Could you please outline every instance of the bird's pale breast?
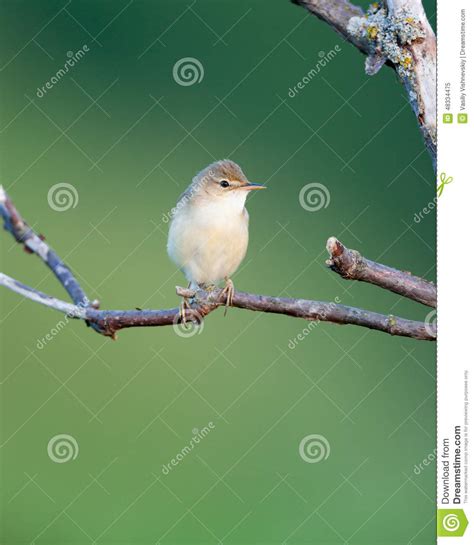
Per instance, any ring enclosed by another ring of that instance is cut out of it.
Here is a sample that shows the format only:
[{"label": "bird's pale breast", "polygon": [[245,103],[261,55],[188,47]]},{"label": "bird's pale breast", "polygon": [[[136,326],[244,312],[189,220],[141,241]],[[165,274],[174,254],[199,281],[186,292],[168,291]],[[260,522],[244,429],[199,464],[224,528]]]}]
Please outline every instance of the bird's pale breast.
[{"label": "bird's pale breast", "polygon": [[168,241],[168,253],[173,260],[182,270],[190,282],[201,284],[206,283],[216,283],[233,274],[236,270],[245,256],[248,244],[248,214],[244,206],[238,210],[234,206],[211,205],[186,205],[176,213],[171,224]]}]

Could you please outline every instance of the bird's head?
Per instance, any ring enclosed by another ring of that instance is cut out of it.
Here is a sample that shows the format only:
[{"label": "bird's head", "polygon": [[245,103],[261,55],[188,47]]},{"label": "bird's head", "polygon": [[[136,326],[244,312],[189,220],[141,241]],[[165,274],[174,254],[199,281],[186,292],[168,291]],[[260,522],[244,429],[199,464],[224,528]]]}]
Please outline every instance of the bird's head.
[{"label": "bird's head", "polygon": [[221,160],[211,164],[196,175],[190,188],[192,195],[200,199],[212,200],[216,202],[240,202],[244,204],[246,198],[250,192],[254,190],[265,189],[264,185],[249,182],[239,165],[230,160]]}]

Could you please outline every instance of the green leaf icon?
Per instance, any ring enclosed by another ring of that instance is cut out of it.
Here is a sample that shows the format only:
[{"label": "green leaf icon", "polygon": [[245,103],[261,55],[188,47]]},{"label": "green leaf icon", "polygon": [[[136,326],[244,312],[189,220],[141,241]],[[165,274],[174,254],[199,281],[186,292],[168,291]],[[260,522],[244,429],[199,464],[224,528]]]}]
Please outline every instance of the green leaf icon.
[{"label": "green leaf icon", "polygon": [[437,514],[437,533],[438,537],[462,537],[464,534],[468,524],[467,517],[462,509],[438,509]]}]

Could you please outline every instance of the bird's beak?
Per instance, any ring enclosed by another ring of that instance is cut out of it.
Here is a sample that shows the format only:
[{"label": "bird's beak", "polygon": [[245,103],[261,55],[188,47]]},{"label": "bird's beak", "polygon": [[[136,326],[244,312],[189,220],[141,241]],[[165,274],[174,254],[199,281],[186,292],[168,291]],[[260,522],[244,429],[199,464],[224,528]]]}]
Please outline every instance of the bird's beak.
[{"label": "bird's beak", "polygon": [[247,191],[253,190],[257,190],[266,189],[266,186],[260,184],[252,183],[247,183],[246,185],[242,186],[242,189],[249,190]]}]

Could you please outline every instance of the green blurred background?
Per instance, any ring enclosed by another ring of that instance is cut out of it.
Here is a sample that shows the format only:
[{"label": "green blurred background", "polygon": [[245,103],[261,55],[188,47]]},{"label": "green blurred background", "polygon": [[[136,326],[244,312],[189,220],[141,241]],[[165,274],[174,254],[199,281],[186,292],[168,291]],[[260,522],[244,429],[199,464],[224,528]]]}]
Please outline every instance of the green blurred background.
[{"label": "green blurred background", "polygon": [[[393,71],[387,68],[371,79],[364,74],[364,58],[324,24],[287,0],[194,1],[5,1],[1,1],[1,181],[26,219],[40,232],[76,272],[89,296],[99,298],[103,308],[164,308],[178,304],[175,287],[185,282],[166,255],[167,224],[163,219],[196,172],[215,159],[228,157],[240,163],[251,180],[268,184],[269,190],[249,199],[250,243],[247,258],[234,279],[238,290],[333,301],[424,321],[429,309],[372,286],[344,281],[325,267],[327,237],[334,235],[366,256],[435,280],[435,212],[416,222],[414,216],[434,198],[434,175],[415,120]],[[318,324],[296,344],[291,342],[308,325],[301,320],[236,310],[212,313],[197,334],[184,339],[171,328],[122,330],[116,343],[101,337],[80,323],[67,323],[51,341],[39,344],[65,317],[2,289],[1,451],[2,544],[245,544],[302,543],[366,545],[434,543],[435,465],[414,471],[435,449],[435,344],[396,337],[356,327]],[[6,232],[1,238],[3,272],[43,291],[64,298],[64,291],[38,258],[26,255]],[[72,436],[80,449],[75,460],[56,464],[48,455],[48,442],[60,433]],[[324,183],[330,194],[329,206],[313,212],[303,209],[298,195],[306,183]],[[299,443],[310,434],[324,435],[330,446],[329,458],[309,464],[299,455]],[[172,74],[175,63],[186,56],[196,58],[203,66],[202,82],[179,86]],[[56,183],[69,183],[78,191],[75,206],[61,212],[48,205],[48,192]],[[37,92],[83,44],[90,49],[81,61],[40,99]],[[288,93],[336,44],[342,51],[292,99]],[[166,476],[162,469],[210,421],[215,428]],[[435,2],[424,2],[434,24]]]}]

